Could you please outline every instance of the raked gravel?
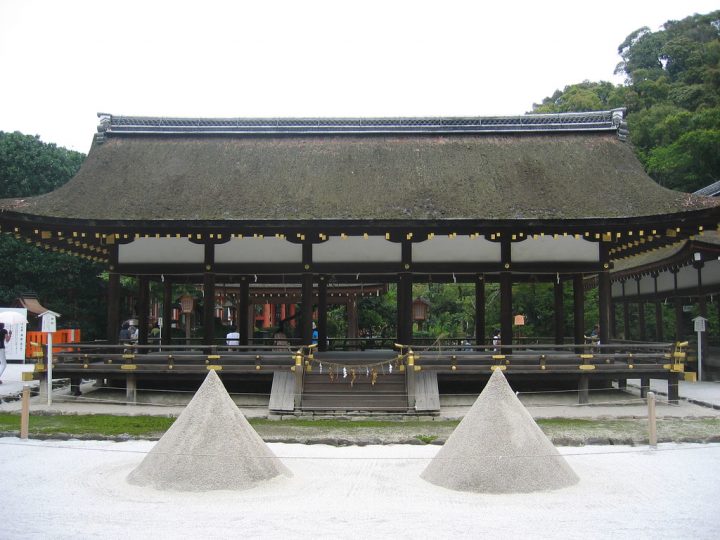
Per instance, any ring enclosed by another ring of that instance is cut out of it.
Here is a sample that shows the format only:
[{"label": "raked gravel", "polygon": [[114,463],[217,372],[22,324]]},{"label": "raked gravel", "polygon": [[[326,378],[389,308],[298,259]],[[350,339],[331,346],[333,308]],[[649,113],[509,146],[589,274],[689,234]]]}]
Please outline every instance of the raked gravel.
[{"label": "raked gravel", "polygon": [[579,479],[547,437],[538,426],[512,390],[501,370],[496,370],[474,404],[420,477],[434,484],[458,491],[469,491],[481,493],[523,493],[557,489],[575,484]]},{"label": "raked gravel", "polygon": [[280,475],[292,476],[290,472],[273,453],[252,427],[230,397],[215,371],[211,370],[192,400],[174,423],[142,461],[128,476],[129,483],[167,490],[194,491],[223,490],[243,490]]}]

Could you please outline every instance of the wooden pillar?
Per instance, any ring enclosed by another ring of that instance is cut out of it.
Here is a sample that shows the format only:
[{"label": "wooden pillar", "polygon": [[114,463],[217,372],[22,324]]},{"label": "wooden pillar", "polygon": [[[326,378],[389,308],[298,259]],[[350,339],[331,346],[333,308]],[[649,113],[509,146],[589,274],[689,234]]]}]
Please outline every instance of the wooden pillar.
[{"label": "wooden pillar", "polygon": [[129,373],[131,374],[126,375],[126,403],[133,405],[137,402],[137,382],[135,374]]},{"label": "wooden pillar", "polygon": [[[501,345],[512,345],[513,316],[512,309],[512,274],[510,270],[512,265],[511,254],[511,243],[509,238],[504,238],[501,242],[501,264],[505,271],[500,272],[500,317]],[[508,354],[512,351],[508,349],[501,349],[503,354]]]},{"label": "wooden pillar", "polygon": [[398,337],[399,343],[407,345],[411,345],[412,337],[412,275],[410,271],[412,263],[412,242],[408,240],[403,240],[401,246],[401,262],[403,271],[398,274],[398,301],[397,305]]},{"label": "wooden pillar", "polygon": [[564,312],[564,284],[559,278],[553,282],[554,302],[554,322],[555,344],[560,345],[564,344],[565,335]]},{"label": "wooden pillar", "polygon": [[246,275],[240,278],[240,279],[237,320],[237,329],[240,335],[239,345],[244,346],[249,345],[250,337],[254,325],[254,321],[251,322],[250,311],[251,307],[249,299],[249,281]]},{"label": "wooden pillar", "polygon": [[622,297],[623,319],[623,327],[624,339],[629,340],[631,336],[630,335],[630,323],[629,306],[628,301],[626,297],[625,280],[622,283]]},{"label": "wooden pillar", "polygon": [[398,280],[398,337],[399,343],[406,345],[410,345],[412,341],[412,274],[408,272],[399,273]]},{"label": "wooden pillar", "polygon": [[312,273],[313,255],[313,247],[312,243],[308,241],[304,241],[302,245],[302,261],[304,272],[301,277],[301,318],[302,322],[301,333],[301,342],[307,346],[312,343],[312,336],[313,330],[312,326],[313,306],[313,284],[314,282]]},{"label": "wooden pillar", "polygon": [[589,375],[585,373],[579,374],[578,389],[578,404],[587,404],[589,401]]},{"label": "wooden pillar", "polygon": [[[702,261],[694,263],[697,270],[698,296],[698,312],[700,316],[706,319],[708,318],[706,299],[703,288],[702,275],[702,271],[704,263]],[[698,373],[706,373],[705,358],[707,358],[708,342],[707,338],[708,334],[707,330],[700,334],[702,342],[698,348],[701,349],[702,356],[698,355]],[[708,331],[710,326],[706,324]]]},{"label": "wooden pillar", "polygon": [[108,245],[109,257],[109,274],[107,294],[107,341],[111,344],[117,344],[118,342],[120,327],[120,275],[117,271],[118,257],[118,245]]},{"label": "wooden pillar", "polygon": [[213,344],[214,340],[215,298],[215,276],[214,272],[215,260],[215,245],[209,241],[204,244],[204,256],[203,289],[204,296],[203,307],[203,325],[204,329],[203,344],[208,345]]},{"label": "wooden pillar", "polygon": [[[509,272],[500,272],[500,319],[501,341],[501,345],[512,345],[512,330],[513,326],[512,303],[512,274]],[[504,349],[503,354],[507,354],[512,351]]]},{"label": "wooden pillar", "polygon": [[675,341],[682,341],[684,336],[683,319],[682,299],[678,295],[677,270],[673,271],[674,285],[674,297],[675,319],[676,317],[675,326]]},{"label": "wooden pillar", "polygon": [[353,339],[359,338],[358,304],[356,295],[348,298],[346,305],[347,319],[347,337]]},{"label": "wooden pillar", "polygon": [[658,275],[654,273],[653,277],[654,285],[654,294],[655,316],[656,340],[660,342],[664,341],[664,332],[663,313],[662,304],[659,298],[658,293],[657,279]]},{"label": "wooden pillar", "polygon": [[573,308],[574,318],[574,336],[573,336],[575,344],[584,344],[585,325],[584,318],[584,301],[583,278],[582,274],[575,274],[573,277],[573,292],[574,304]]},{"label": "wooden pillar", "polygon": [[678,389],[679,373],[670,371],[668,374],[668,402],[674,404],[678,404],[679,398],[679,387]]},{"label": "wooden pillar", "polygon": [[617,305],[613,302],[611,297],[610,302],[610,335],[611,339],[617,338],[617,320],[616,311]]},{"label": "wooden pillar", "polygon": [[644,302],[641,298],[641,293],[640,284],[641,278],[636,278],[636,285],[638,300],[638,315],[639,337],[640,341],[647,341],[646,325],[645,316],[645,306]]},{"label": "wooden pillar", "polygon": [[640,397],[645,399],[650,388],[650,378],[648,377],[641,377]]},{"label": "wooden pillar", "polygon": [[310,345],[312,341],[312,336],[313,330],[312,326],[313,304],[313,275],[310,273],[304,273],[301,278],[302,298],[301,308],[302,330],[301,336],[302,344],[306,345]]},{"label": "wooden pillar", "polygon": [[147,276],[139,276],[138,281],[138,344],[143,345],[147,345],[149,332],[148,326],[149,322],[149,280]]},{"label": "wooden pillar", "polygon": [[485,315],[485,281],[483,275],[478,275],[476,279],[475,286],[475,343],[480,346],[484,345],[486,332],[485,326],[486,322]]},{"label": "wooden pillar", "polygon": [[162,315],[163,323],[161,340],[161,344],[166,345],[171,344],[172,332],[172,303],[173,299],[172,292],[173,292],[172,283],[168,280],[163,281],[163,304]]},{"label": "wooden pillar", "polygon": [[611,296],[611,286],[609,268],[609,263],[603,263],[603,268],[598,275],[598,291],[599,333],[599,339],[601,344],[606,344],[610,342],[611,328],[611,307],[612,303]]},{"label": "wooden pillar", "polygon": [[318,349],[321,351],[327,351],[327,280],[325,276],[319,276],[318,281],[318,320],[317,324],[318,336]]},{"label": "wooden pillar", "polygon": [[263,321],[263,328],[269,328],[271,325],[271,304],[265,302],[262,307],[263,307],[263,313],[262,317]]}]

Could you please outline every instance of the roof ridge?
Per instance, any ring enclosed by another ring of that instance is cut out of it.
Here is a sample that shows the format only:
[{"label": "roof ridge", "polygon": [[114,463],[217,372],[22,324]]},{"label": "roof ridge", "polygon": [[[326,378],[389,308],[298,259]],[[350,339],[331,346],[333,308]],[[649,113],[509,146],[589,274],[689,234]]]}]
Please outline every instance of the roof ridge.
[{"label": "roof ridge", "polygon": [[230,117],[224,118],[122,116],[99,112],[98,142],[103,142],[105,135],[160,134],[304,134],[407,133],[466,133],[592,131],[616,131],[623,141],[628,132],[624,121],[625,108],[611,109],[613,110],[507,116],[409,117],[343,117],[251,118]]}]

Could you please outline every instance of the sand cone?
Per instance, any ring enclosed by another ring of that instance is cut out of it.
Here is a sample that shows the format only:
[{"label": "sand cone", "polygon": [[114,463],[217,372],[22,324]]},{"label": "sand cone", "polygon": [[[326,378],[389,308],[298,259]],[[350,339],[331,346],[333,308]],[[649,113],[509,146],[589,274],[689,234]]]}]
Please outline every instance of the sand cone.
[{"label": "sand cone", "polygon": [[248,488],[261,481],[270,479],[282,474],[291,476],[290,472],[273,453],[248,422],[232,400],[215,371],[211,370],[191,401],[173,424],[143,460],[128,476],[128,481],[133,484],[185,491],[228,490],[240,490]]},{"label": "sand cone", "polygon": [[458,491],[468,491],[486,493],[521,493],[562,488],[575,484],[580,480],[542,431],[511,389],[501,370],[496,370],[472,407],[422,474],[422,478],[434,484]]}]

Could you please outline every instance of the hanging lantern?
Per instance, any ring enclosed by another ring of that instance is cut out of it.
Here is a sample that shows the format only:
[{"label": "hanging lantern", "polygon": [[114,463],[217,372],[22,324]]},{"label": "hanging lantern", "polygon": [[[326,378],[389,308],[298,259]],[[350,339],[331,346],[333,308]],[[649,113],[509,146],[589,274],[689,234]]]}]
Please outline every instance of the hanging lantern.
[{"label": "hanging lantern", "polygon": [[187,314],[192,313],[194,305],[194,297],[189,294],[183,294],[179,299],[181,307],[183,313]]},{"label": "hanging lantern", "polygon": [[413,321],[418,324],[418,330],[421,330],[423,322],[425,322],[428,317],[429,303],[425,300],[421,298],[418,298],[413,301],[412,305],[412,309]]}]

